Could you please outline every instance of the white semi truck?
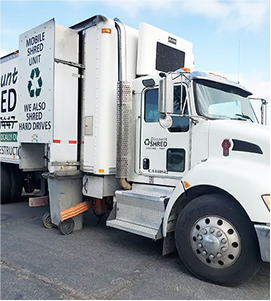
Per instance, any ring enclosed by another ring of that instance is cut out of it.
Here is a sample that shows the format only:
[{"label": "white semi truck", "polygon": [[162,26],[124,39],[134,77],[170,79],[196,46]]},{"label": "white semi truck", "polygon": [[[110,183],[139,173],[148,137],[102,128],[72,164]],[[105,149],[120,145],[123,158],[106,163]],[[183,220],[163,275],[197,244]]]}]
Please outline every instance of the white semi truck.
[{"label": "white semi truck", "polygon": [[192,43],[142,22],[137,31],[119,22],[99,15],[68,28],[57,25],[53,19],[19,36],[19,51],[1,59],[1,202],[17,199],[23,188],[28,192],[40,187],[43,196],[31,199],[31,205],[43,204],[49,200],[50,211],[43,218],[43,225],[48,228],[56,225],[62,234],[68,234],[83,227],[82,212],[91,209],[99,216],[110,211],[106,222],[107,226],[157,240],[163,239],[163,254],[168,254],[176,248],[183,262],[192,273],[201,279],[224,285],[236,285],[255,274],[261,260],[270,262],[270,189],[269,185],[270,135],[266,127],[258,123],[249,100],[250,91],[236,83],[216,75],[193,71],[193,60]]}]

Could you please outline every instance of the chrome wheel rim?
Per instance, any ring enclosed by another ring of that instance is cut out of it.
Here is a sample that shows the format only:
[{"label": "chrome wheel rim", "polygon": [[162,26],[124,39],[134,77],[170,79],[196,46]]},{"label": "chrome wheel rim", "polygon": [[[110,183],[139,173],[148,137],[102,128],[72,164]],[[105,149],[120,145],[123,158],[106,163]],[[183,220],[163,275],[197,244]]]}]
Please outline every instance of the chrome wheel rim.
[{"label": "chrome wheel rim", "polygon": [[215,268],[224,268],[228,267],[232,265],[236,262],[240,255],[241,249],[241,243],[240,238],[238,232],[234,226],[229,222],[225,219],[217,216],[205,216],[196,221],[193,226],[190,233],[190,242],[193,250],[198,259],[206,265]]}]

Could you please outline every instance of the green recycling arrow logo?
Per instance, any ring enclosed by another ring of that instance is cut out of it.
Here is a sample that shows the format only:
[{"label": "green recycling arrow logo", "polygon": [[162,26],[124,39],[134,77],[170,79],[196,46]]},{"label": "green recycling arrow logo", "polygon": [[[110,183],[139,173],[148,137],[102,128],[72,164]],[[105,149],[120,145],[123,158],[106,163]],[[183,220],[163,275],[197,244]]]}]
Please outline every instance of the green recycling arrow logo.
[{"label": "green recycling arrow logo", "polygon": [[[42,83],[42,79],[40,75],[40,71],[39,68],[35,68],[31,70],[30,76],[31,80],[28,81],[28,90],[30,97],[34,97],[34,96],[38,97],[40,95],[43,82]],[[36,81],[37,83],[35,89],[33,83],[33,82]]]}]

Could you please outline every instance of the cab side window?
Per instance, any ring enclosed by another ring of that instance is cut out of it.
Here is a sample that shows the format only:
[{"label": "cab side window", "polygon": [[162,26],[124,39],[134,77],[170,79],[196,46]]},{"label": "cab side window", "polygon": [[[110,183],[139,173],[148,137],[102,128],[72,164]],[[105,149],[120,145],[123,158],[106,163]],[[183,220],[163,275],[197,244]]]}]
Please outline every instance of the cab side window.
[{"label": "cab side window", "polygon": [[[188,114],[188,108],[187,101],[186,103],[187,97],[186,89],[183,85],[183,89],[181,89],[181,85],[179,85],[174,87],[174,114],[181,114],[181,108],[185,107],[184,108],[183,114]],[[173,123],[171,127],[168,130],[171,132],[187,132],[189,129],[189,119],[185,117],[177,116],[172,116]]]},{"label": "cab side window", "polygon": [[185,168],[185,150],[183,149],[168,149],[167,152],[167,169],[168,171],[177,172],[184,172]]},{"label": "cab side window", "polygon": [[152,89],[147,91],[145,95],[145,117],[144,115],[145,122],[149,123],[152,122],[158,122],[160,115],[158,111],[158,89]]},{"label": "cab side window", "polygon": [[[146,91],[145,98],[145,114],[144,119],[146,123],[158,122],[160,115],[158,111],[158,89],[151,89]],[[179,85],[174,87],[174,114],[181,114],[181,107],[185,106],[183,114],[188,114],[188,108],[187,103],[185,103],[187,95],[185,86],[183,86],[182,97],[181,96],[181,85]],[[171,132],[185,132],[189,130],[189,119],[185,117],[177,116],[172,116],[173,124],[168,130]]]}]

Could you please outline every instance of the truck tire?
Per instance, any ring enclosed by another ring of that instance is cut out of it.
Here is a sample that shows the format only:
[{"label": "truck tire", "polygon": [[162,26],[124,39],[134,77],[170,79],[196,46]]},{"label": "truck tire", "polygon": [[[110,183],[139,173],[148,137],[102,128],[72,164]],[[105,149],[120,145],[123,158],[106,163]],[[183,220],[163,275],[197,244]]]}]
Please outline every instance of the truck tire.
[{"label": "truck tire", "polygon": [[26,176],[24,180],[23,187],[26,193],[30,193],[34,192],[35,188],[33,184],[33,182],[32,178],[30,174],[26,174]]},{"label": "truck tire", "polygon": [[260,255],[258,241],[254,227],[243,208],[234,200],[228,197],[217,194],[210,194],[198,197],[191,201],[181,212],[177,220],[175,232],[175,240],[178,253],[185,266],[197,277],[203,280],[226,286],[235,286],[243,282],[253,276],[259,268],[260,260]]},{"label": "truck tire", "polygon": [[22,171],[17,167],[19,166],[15,165],[9,168],[10,182],[10,194],[9,198],[11,202],[15,202],[19,201],[22,193],[23,183],[23,178]]},{"label": "truck tire", "polygon": [[1,165],[1,184],[0,188],[1,192],[1,202],[2,204],[10,202],[9,201],[9,197],[11,185],[9,173],[8,168],[2,164]]}]

